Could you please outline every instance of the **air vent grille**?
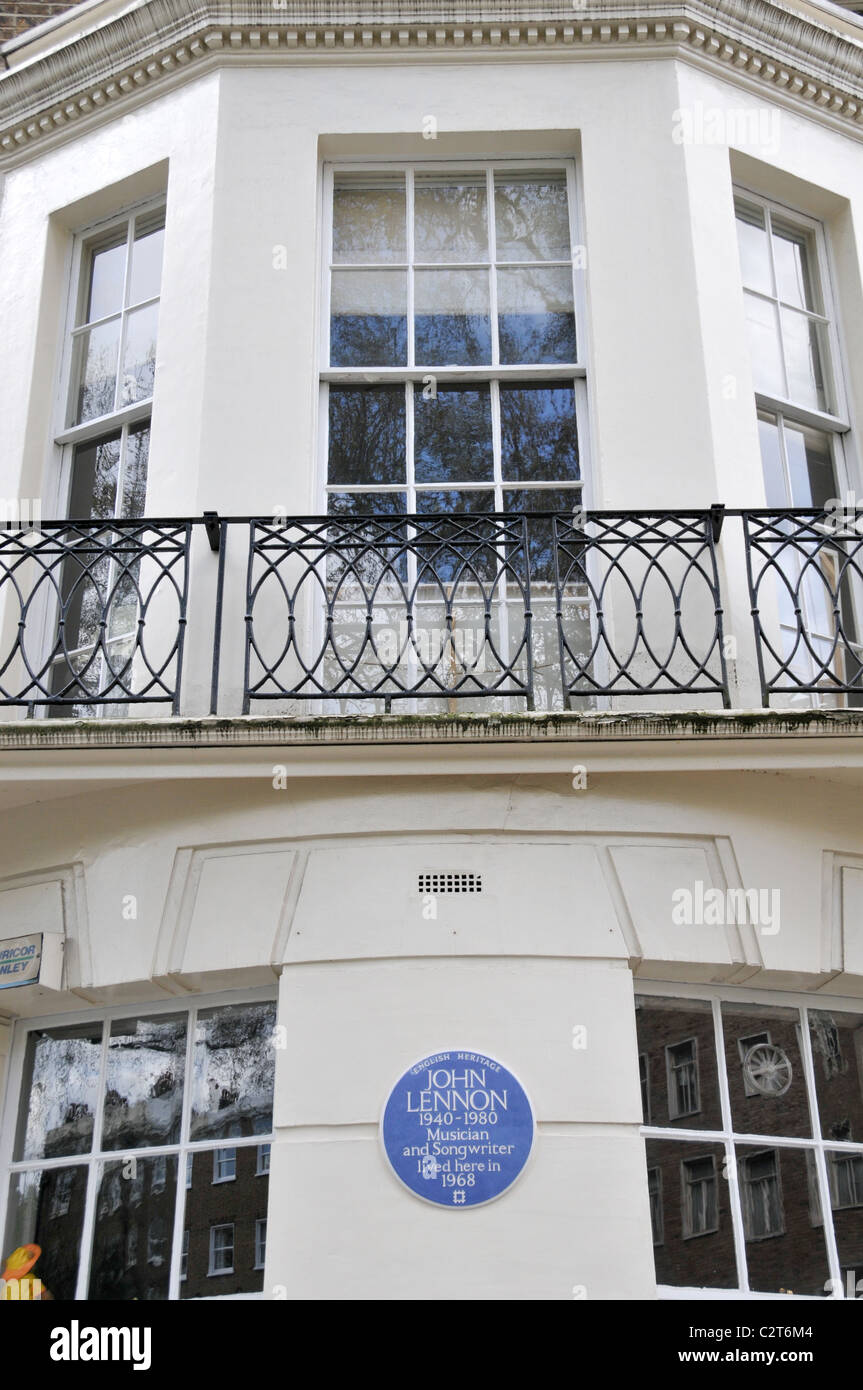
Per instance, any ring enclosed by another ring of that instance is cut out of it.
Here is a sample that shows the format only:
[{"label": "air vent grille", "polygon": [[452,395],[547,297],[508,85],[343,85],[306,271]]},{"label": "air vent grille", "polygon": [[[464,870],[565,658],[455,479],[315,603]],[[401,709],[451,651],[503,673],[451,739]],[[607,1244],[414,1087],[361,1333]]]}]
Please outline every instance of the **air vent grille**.
[{"label": "air vent grille", "polygon": [[482,893],[482,875],[478,873],[420,873],[418,877],[418,886],[420,894]]}]

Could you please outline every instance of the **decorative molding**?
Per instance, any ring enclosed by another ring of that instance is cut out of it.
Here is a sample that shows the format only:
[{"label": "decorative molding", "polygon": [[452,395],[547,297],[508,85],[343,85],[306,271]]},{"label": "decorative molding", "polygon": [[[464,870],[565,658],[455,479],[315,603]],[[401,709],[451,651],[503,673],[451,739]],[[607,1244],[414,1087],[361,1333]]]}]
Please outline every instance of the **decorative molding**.
[{"label": "decorative molding", "polygon": [[603,59],[677,57],[717,71],[725,78],[863,138],[863,26],[814,21],[807,12],[769,0],[650,0],[627,4],[593,0],[576,6],[570,1],[497,0],[490,4],[369,0],[230,0],[153,0],[88,28],[71,14],[68,26],[57,28],[56,41],[27,59],[27,44],[7,46],[8,71],[0,76],[0,165],[9,164],[48,140],[58,140],[123,111],[163,89],[221,64],[240,62],[256,64],[433,61]]}]

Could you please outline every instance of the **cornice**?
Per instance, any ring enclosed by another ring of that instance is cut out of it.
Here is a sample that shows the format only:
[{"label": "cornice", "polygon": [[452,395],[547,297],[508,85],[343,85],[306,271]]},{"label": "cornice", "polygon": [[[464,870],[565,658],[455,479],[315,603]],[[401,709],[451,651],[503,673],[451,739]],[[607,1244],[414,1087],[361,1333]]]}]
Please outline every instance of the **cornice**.
[{"label": "cornice", "polygon": [[0,162],[8,165],[44,146],[117,114],[175,84],[221,64],[356,63],[634,59],[674,56],[712,69],[725,78],[863,138],[863,39],[815,19],[807,11],[773,0],[642,0],[628,4],[607,0],[550,0],[543,4],[512,0],[467,5],[449,0],[283,0],[150,0],[88,27],[71,22],[43,38],[29,57],[27,45],[6,51],[12,67],[0,76]]}]

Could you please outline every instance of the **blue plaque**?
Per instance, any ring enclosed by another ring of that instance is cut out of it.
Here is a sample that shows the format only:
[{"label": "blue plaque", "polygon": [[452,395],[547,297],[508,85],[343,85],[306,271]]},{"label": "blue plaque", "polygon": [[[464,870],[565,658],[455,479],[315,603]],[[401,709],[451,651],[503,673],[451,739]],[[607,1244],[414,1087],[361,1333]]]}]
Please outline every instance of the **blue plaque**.
[{"label": "blue plaque", "polygon": [[382,1116],[381,1133],[387,1157],[398,1179],[417,1197],[448,1208],[475,1207],[490,1202],[505,1192],[523,1171],[534,1142],[534,1120],[532,1108],[522,1085],[508,1069],[486,1054],[467,1049],[434,1052],[409,1068],[392,1088]]}]

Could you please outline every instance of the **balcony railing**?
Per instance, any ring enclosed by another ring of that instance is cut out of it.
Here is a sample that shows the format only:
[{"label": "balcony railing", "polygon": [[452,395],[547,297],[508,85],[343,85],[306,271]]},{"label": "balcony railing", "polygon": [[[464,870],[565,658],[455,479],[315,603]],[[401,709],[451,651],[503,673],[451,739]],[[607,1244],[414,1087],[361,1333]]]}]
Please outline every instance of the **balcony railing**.
[{"label": "balcony railing", "polygon": [[[155,714],[205,714],[203,689],[210,687],[209,713],[366,713],[401,709],[447,713],[500,710],[621,709],[755,703],[742,695],[746,662],[757,675],[761,701],[863,704],[863,515],[812,510],[732,511],[717,506],[698,511],[338,516],[308,518],[203,518],[46,522],[37,528],[0,531],[0,703],[32,715],[118,713],[149,705]],[[184,672],[184,655],[194,651],[194,673]]]}]

